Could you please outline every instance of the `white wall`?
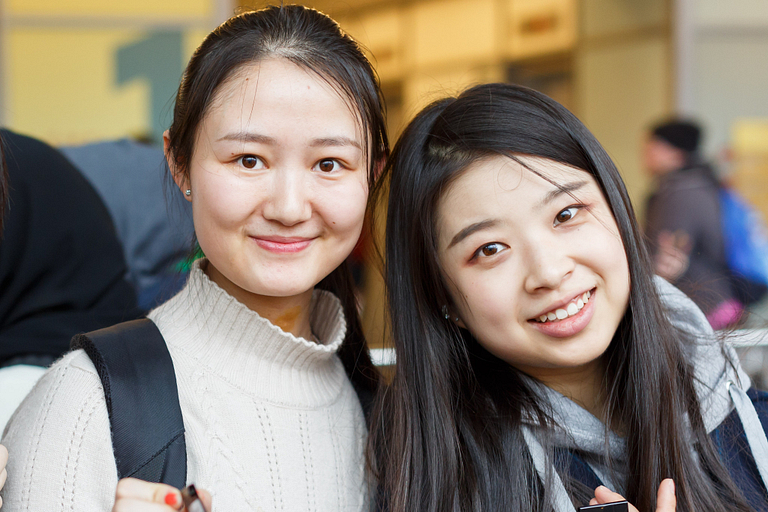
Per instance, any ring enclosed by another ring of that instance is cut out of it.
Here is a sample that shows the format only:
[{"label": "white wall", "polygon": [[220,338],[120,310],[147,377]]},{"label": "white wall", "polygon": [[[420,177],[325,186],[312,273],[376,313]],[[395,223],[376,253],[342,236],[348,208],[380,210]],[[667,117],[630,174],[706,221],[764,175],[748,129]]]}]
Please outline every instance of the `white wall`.
[{"label": "white wall", "polygon": [[768,117],[768,0],[677,0],[683,7],[678,13],[677,26],[679,30],[677,68],[678,87],[676,100],[679,111],[699,118],[706,127],[705,152],[712,156],[729,144],[731,126],[736,119],[747,117]]}]

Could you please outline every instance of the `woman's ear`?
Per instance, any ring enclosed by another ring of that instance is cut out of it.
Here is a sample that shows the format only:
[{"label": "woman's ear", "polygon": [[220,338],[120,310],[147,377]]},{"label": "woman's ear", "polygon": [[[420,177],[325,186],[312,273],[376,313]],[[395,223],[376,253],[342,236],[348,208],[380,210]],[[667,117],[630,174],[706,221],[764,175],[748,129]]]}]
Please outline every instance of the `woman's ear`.
[{"label": "woman's ear", "polygon": [[377,161],[373,162],[374,168],[374,179],[377,180],[380,178],[384,170],[386,163],[386,157],[382,157]]},{"label": "woman's ear", "polygon": [[191,202],[192,201],[191,192],[191,185],[187,176],[179,170],[175,158],[170,149],[170,143],[169,130],[165,130],[163,134],[164,152],[167,163],[174,181],[181,191],[185,199]]},{"label": "woman's ear", "polygon": [[441,311],[445,319],[446,320],[452,322],[461,328],[466,329],[466,326],[461,318],[455,314],[452,307],[450,309],[448,305],[443,305]]}]

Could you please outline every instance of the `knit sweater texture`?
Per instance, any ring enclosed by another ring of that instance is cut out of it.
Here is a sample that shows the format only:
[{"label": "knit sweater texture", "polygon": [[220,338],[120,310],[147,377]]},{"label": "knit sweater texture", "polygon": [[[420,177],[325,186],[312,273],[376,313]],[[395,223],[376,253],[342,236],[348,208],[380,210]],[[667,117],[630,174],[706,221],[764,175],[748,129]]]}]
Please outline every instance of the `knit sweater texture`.
[{"label": "knit sweater texture", "polygon": [[[174,364],[184,422],[188,463],[187,480],[213,493],[213,511],[339,511],[367,509],[368,491],[364,476],[365,421],[357,396],[336,354],[347,329],[339,299],[327,292],[315,290],[312,301],[311,326],[318,343],[288,334],[244,306],[208,279],[198,263],[193,269],[185,289],[149,314],[165,339]],[[6,430],[2,443],[9,448],[8,480],[3,493],[3,512],[26,511],[109,511],[114,503],[117,473],[112,450],[108,413],[100,380],[91,361],[81,349],[68,354],[52,366],[17,411]]]}]

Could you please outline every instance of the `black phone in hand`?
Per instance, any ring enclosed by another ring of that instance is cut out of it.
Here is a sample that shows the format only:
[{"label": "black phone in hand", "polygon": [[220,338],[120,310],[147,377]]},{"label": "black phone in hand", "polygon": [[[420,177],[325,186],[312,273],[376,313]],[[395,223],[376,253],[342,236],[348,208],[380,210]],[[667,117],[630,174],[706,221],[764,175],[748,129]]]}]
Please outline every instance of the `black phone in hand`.
[{"label": "black phone in hand", "polygon": [[603,504],[584,506],[578,508],[578,512],[629,512],[628,503],[625,499],[625,501],[614,502]]}]

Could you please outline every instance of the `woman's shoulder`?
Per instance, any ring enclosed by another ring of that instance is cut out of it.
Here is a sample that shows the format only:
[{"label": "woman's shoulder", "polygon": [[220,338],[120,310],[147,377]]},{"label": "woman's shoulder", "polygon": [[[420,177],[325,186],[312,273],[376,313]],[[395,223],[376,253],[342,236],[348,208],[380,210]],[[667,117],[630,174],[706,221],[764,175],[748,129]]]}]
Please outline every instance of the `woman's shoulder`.
[{"label": "woman's shoulder", "polygon": [[765,431],[768,432],[768,391],[761,390],[753,387],[747,391],[747,395],[751,400]]},{"label": "woman's shoulder", "polygon": [[8,480],[4,494],[4,504],[10,509],[41,510],[58,508],[62,499],[78,510],[103,510],[111,508],[117,476],[112,448],[108,413],[100,380],[95,368],[83,350],[77,350],[67,354],[51,366],[41,378],[16,411],[6,429],[3,439],[11,454],[8,465]]},{"label": "woman's shoulder", "polygon": [[714,332],[701,309],[686,295],[683,292],[660,276],[654,276],[654,283],[658,294],[668,312],[668,318],[671,324],[677,328],[689,334],[696,336],[702,336],[710,338],[714,337]]},{"label": "woman's shoulder", "polygon": [[718,184],[711,168],[703,164],[691,167],[670,173],[661,183],[661,190],[666,193],[681,199],[689,198],[692,200],[699,200],[706,199],[717,200]]},{"label": "woman's shoulder", "polygon": [[101,386],[101,382],[96,369],[92,361],[86,352],[82,348],[70,351],[53,363],[43,376],[43,379],[47,378],[56,382],[74,380],[81,382],[84,380]]},{"label": "woman's shoulder", "polygon": [[92,415],[94,409],[102,409],[106,415],[106,404],[100,378],[88,355],[82,350],[75,350],[65,355],[53,364],[43,375],[23,401],[10,420],[4,436],[4,440],[41,435],[48,430],[61,432],[75,418],[86,411]]},{"label": "woman's shoulder", "polygon": [[[745,392],[750,400],[756,412],[764,431],[768,433],[768,391],[761,390],[753,387],[751,387]],[[743,435],[744,432],[738,412],[734,409],[712,433],[713,436],[721,435],[725,432],[735,429],[737,430],[737,435]]]},{"label": "woman's shoulder", "polygon": [[[721,460],[733,479],[748,501],[757,510],[763,510],[767,502],[768,496],[755,460],[754,448],[746,431],[743,419],[735,409],[710,435],[713,441]],[[768,392],[751,387],[746,393],[753,405],[758,418],[764,432],[768,431]]]}]

